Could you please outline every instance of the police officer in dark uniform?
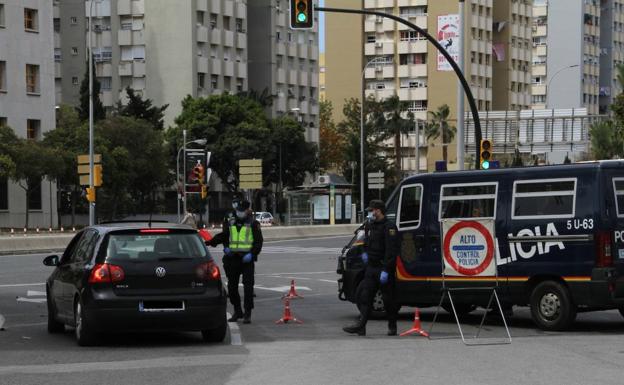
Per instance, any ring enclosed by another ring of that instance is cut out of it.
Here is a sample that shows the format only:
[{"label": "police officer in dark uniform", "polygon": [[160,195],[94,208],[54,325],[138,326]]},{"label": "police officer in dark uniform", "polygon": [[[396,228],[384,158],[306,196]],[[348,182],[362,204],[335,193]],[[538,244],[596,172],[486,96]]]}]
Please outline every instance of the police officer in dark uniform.
[{"label": "police officer in dark uniform", "polygon": [[[223,265],[228,281],[228,290],[230,301],[234,308],[234,312],[228,322],[234,322],[241,318],[245,324],[251,323],[251,312],[254,307],[253,298],[255,263],[262,249],[263,239],[260,224],[253,216],[250,207],[250,201],[239,201],[235,206],[234,215],[227,215],[223,224],[223,231],[215,236],[208,244],[214,247],[222,243],[224,247]],[[241,274],[244,288],[244,313],[241,305],[241,300],[238,287]]]},{"label": "police officer in dark uniform", "polygon": [[344,332],[361,335],[366,335],[366,324],[368,320],[376,292],[381,288],[384,300],[384,304],[388,318],[388,335],[393,336],[397,334],[397,318],[398,308],[394,301],[394,282],[396,257],[398,256],[400,248],[398,238],[398,232],[395,224],[387,220],[385,215],[386,209],[384,202],[380,200],[372,200],[367,208],[368,214],[368,222],[365,226],[365,239],[364,250],[361,257],[366,266],[363,279],[361,283],[360,295],[357,299],[360,311],[360,319],[355,324],[343,328]]}]

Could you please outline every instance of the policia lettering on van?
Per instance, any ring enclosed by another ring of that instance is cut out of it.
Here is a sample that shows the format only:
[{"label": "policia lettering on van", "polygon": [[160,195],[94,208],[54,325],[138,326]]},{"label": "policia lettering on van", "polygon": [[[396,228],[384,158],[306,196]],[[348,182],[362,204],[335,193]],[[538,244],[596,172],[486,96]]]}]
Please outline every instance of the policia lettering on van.
[{"label": "policia lettering on van", "polygon": [[[425,307],[436,306],[440,299],[442,280],[441,221],[447,219],[461,220],[494,219],[496,256],[500,300],[507,306],[530,306],[533,320],[541,328],[547,330],[563,330],[573,322],[578,312],[598,310],[617,309],[624,315],[624,161],[603,161],[583,164],[461,172],[450,172],[418,175],[404,180],[388,200],[387,217],[396,222],[401,242],[401,254],[397,260],[396,283],[396,299],[400,305]],[[339,258],[339,298],[354,302],[361,277],[361,267],[358,261],[358,232]],[[458,311],[467,313],[488,302],[479,291],[467,291],[457,295]],[[469,279],[446,276],[446,284],[450,287],[490,284],[497,278]],[[383,311],[381,296],[375,301],[374,310]]]}]

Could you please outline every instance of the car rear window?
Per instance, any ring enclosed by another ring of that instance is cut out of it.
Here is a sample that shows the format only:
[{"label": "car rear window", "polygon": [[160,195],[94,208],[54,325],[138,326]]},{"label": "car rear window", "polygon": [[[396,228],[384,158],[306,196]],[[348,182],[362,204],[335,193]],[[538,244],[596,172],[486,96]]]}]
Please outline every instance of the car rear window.
[{"label": "car rear window", "polygon": [[165,259],[186,259],[203,258],[208,257],[208,253],[204,244],[196,233],[151,233],[129,232],[109,233],[106,251],[106,256],[107,260],[127,261],[135,261],[139,262],[148,261],[155,261]]}]

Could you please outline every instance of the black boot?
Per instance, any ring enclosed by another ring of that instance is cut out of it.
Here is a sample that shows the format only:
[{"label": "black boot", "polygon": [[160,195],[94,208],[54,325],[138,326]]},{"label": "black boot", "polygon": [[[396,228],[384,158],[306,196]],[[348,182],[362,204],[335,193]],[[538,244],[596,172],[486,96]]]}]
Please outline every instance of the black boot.
[{"label": "black boot", "polygon": [[236,322],[238,319],[243,318],[243,313],[241,308],[239,307],[235,309],[234,313],[228,320],[228,322]]},{"label": "black boot", "polygon": [[366,334],[366,324],[360,321],[350,326],[343,327],[343,331],[344,331],[351,334],[356,334],[360,336],[365,336]]},{"label": "black boot", "polygon": [[251,310],[247,310],[244,315],[243,318],[243,323],[246,324],[250,324],[251,322]]},{"label": "black boot", "polygon": [[389,321],[388,326],[388,330],[387,335],[390,336],[396,336],[397,334],[397,324],[396,320],[392,321]]}]

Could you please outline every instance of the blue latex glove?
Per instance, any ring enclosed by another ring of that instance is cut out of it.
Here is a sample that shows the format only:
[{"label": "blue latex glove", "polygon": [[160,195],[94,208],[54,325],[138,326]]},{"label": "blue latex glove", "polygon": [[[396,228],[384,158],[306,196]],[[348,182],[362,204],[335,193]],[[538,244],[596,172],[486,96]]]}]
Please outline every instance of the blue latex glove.
[{"label": "blue latex glove", "polygon": [[387,284],[388,280],[388,273],[386,271],[382,271],[380,275],[380,283],[383,285]]},{"label": "blue latex glove", "polygon": [[367,264],[368,262],[368,256],[367,252],[363,252],[361,255],[361,258],[364,264]]},{"label": "blue latex glove", "polygon": [[244,263],[250,263],[253,259],[253,257],[251,253],[247,253],[243,258],[242,261]]},{"label": "blue latex glove", "polygon": [[225,255],[229,255],[231,252],[230,248],[226,247],[224,247],[223,251]]}]

